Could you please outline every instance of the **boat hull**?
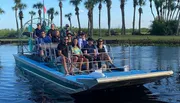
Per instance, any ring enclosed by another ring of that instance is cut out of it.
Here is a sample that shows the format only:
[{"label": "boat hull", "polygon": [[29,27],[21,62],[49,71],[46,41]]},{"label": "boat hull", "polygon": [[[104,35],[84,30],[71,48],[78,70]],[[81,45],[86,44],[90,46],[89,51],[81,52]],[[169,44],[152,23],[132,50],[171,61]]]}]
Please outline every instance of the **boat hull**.
[{"label": "boat hull", "polygon": [[[47,85],[53,89],[55,89],[62,92],[70,94],[72,94],[86,90],[85,89],[82,85],[71,81],[69,81],[63,77],[65,77],[65,75],[63,74],[54,72],[54,71],[47,67],[43,66],[41,66],[37,65],[37,63],[28,59],[23,57],[24,56],[14,55],[15,60],[16,62],[16,66],[23,71],[32,75],[41,79],[42,80],[46,82],[46,86]],[[54,73],[54,74],[52,73],[53,71]],[[50,71],[52,72],[49,72]]]},{"label": "boat hull", "polygon": [[163,78],[165,78],[170,76],[174,73],[171,71],[152,71],[146,72],[142,70],[132,70],[128,72],[125,72],[114,70],[111,72],[106,72],[104,73],[106,77],[104,77],[96,78],[89,75],[80,75],[70,76],[66,76],[62,73],[52,68],[50,68],[39,62],[37,62],[22,55],[14,55],[17,67],[29,74],[31,74],[35,76],[34,78],[38,77],[38,78],[42,79],[43,83],[43,85],[48,86],[53,90],[63,92],[70,94],[81,93],[79,92],[89,91],[100,90],[112,88],[116,88],[120,87],[138,85],[142,85],[146,83],[154,82]]}]

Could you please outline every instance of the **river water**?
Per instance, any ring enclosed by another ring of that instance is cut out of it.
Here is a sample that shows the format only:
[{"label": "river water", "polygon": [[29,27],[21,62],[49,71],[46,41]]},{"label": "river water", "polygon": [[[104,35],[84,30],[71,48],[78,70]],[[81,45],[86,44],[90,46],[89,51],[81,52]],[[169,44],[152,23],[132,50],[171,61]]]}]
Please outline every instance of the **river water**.
[{"label": "river water", "polygon": [[[117,90],[113,90],[94,92],[87,94],[83,94],[72,96],[66,94],[60,93],[53,93],[39,89],[35,88],[36,83],[31,83],[25,78],[24,78],[18,73],[13,56],[13,54],[17,54],[17,46],[8,44],[10,45],[0,45],[0,66],[2,66],[0,69],[0,103],[75,103],[90,103],[103,102],[112,103],[116,102],[127,103],[172,103],[180,102],[180,47],[153,46],[136,46],[130,47],[130,60],[125,61],[121,60],[115,61],[116,64],[120,66],[123,65],[127,65],[130,61],[130,68],[136,69],[151,70],[174,70],[174,76],[162,80],[144,85],[144,87],[132,88],[131,89],[121,88]],[[121,46],[116,46],[111,48],[114,50],[112,51],[121,52],[125,50],[129,50],[129,48],[119,47]],[[129,57],[129,53],[118,55],[114,54],[114,59],[117,60],[118,56],[122,58]]]}]

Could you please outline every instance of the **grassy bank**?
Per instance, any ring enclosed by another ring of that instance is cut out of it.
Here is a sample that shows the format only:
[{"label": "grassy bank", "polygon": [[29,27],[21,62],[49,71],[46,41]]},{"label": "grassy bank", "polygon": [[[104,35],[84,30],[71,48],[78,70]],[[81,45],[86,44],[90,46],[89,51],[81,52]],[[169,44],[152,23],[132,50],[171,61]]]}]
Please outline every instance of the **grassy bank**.
[{"label": "grassy bank", "polygon": [[[125,43],[144,45],[142,44],[146,45],[159,44],[165,44],[176,45],[180,45],[180,36],[159,36],[143,35],[122,35],[118,36],[107,36],[101,37],[108,42],[105,43],[112,44],[121,44]],[[2,44],[13,43],[17,43],[18,41],[18,39],[0,39],[0,43]],[[100,37],[97,36],[92,37],[96,40]],[[28,41],[28,39],[24,39],[21,41],[26,42]]]}]

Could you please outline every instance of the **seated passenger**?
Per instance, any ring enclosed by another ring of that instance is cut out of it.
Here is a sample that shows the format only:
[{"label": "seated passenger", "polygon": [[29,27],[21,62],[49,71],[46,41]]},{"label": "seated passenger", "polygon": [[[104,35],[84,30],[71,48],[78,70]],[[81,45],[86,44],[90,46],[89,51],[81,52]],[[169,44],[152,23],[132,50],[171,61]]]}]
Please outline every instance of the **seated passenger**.
[{"label": "seated passenger", "polygon": [[[69,62],[71,62],[70,58],[67,57],[69,56],[68,53],[70,49],[70,46],[68,44],[68,38],[69,37],[65,36],[62,42],[59,43],[57,48],[58,50],[58,54],[59,58],[58,56],[59,61],[61,61],[61,62],[64,67],[66,74],[67,75],[69,75],[69,71],[67,66],[67,62],[71,63]],[[70,71],[71,69],[71,64],[70,66]]]},{"label": "seated passenger", "polygon": [[72,33],[70,32],[67,33],[68,39],[68,44],[71,45],[73,44],[72,37]]},{"label": "seated passenger", "polygon": [[46,34],[43,30],[41,33],[41,37],[36,40],[38,40],[37,43],[40,51],[40,55],[41,57],[44,56],[44,52],[41,47],[42,44],[51,43],[51,39],[48,35],[47,37]]},{"label": "seated passenger", "polygon": [[78,45],[78,41],[77,38],[74,38],[73,41],[72,50],[73,58],[73,62],[80,62],[79,67],[79,71],[83,70],[82,69],[83,62],[87,63],[86,64],[86,70],[89,70],[89,64],[88,59],[86,59],[83,55],[81,50]]},{"label": "seated passenger", "polygon": [[60,43],[60,32],[57,30],[55,35],[53,36],[52,37],[52,42],[55,43]]},{"label": "seated passenger", "polygon": [[60,32],[61,38],[62,38],[66,37],[69,30],[69,25],[67,23],[63,29],[62,28]]},{"label": "seated passenger", "polygon": [[[97,54],[96,47],[93,43],[94,43],[94,40],[92,38],[88,38],[88,44],[86,44],[82,50],[84,54],[84,56],[88,59],[90,63],[89,64],[89,68],[92,69],[92,64],[93,60],[100,60],[97,58]],[[86,52],[87,52],[87,53],[86,54]]]},{"label": "seated passenger", "polygon": [[43,31],[41,32],[41,36],[42,37],[38,38],[38,44],[49,43],[51,43],[52,42],[50,37],[45,35],[47,34]]},{"label": "seated passenger", "polygon": [[85,48],[83,47],[87,44],[86,35],[85,33],[81,32],[80,37],[78,40],[78,44],[80,48],[80,49]]},{"label": "seated passenger", "polygon": [[[112,65],[113,63],[109,55],[106,53],[105,48],[103,43],[103,39],[99,38],[98,41],[97,45],[98,53],[99,53],[98,56],[100,59],[101,60],[106,60],[110,62]],[[101,64],[99,61],[99,65],[101,68]]]}]

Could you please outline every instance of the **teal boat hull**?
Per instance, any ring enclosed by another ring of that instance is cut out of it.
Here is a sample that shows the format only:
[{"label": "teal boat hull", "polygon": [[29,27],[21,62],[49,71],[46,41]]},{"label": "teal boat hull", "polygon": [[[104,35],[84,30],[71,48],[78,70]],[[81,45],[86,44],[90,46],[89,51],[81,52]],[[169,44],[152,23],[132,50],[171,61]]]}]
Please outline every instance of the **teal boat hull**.
[{"label": "teal boat hull", "polygon": [[139,85],[143,85],[143,84],[152,82],[171,76],[173,73],[173,71],[150,71],[136,70],[132,70],[127,72],[117,71],[117,70],[110,72],[106,72],[104,73],[105,77],[98,78],[90,76],[91,75],[81,75],[69,76],[65,76],[64,73],[62,73],[58,71],[54,68],[51,68],[47,66],[40,62],[35,61],[23,55],[19,55],[17,53],[14,57],[16,62],[17,67],[24,71],[41,79],[44,81],[45,81],[45,85],[48,86],[57,91],[59,91],[70,94],[81,93],[79,92],[87,91],[100,90],[112,88],[116,88],[126,86]]}]

